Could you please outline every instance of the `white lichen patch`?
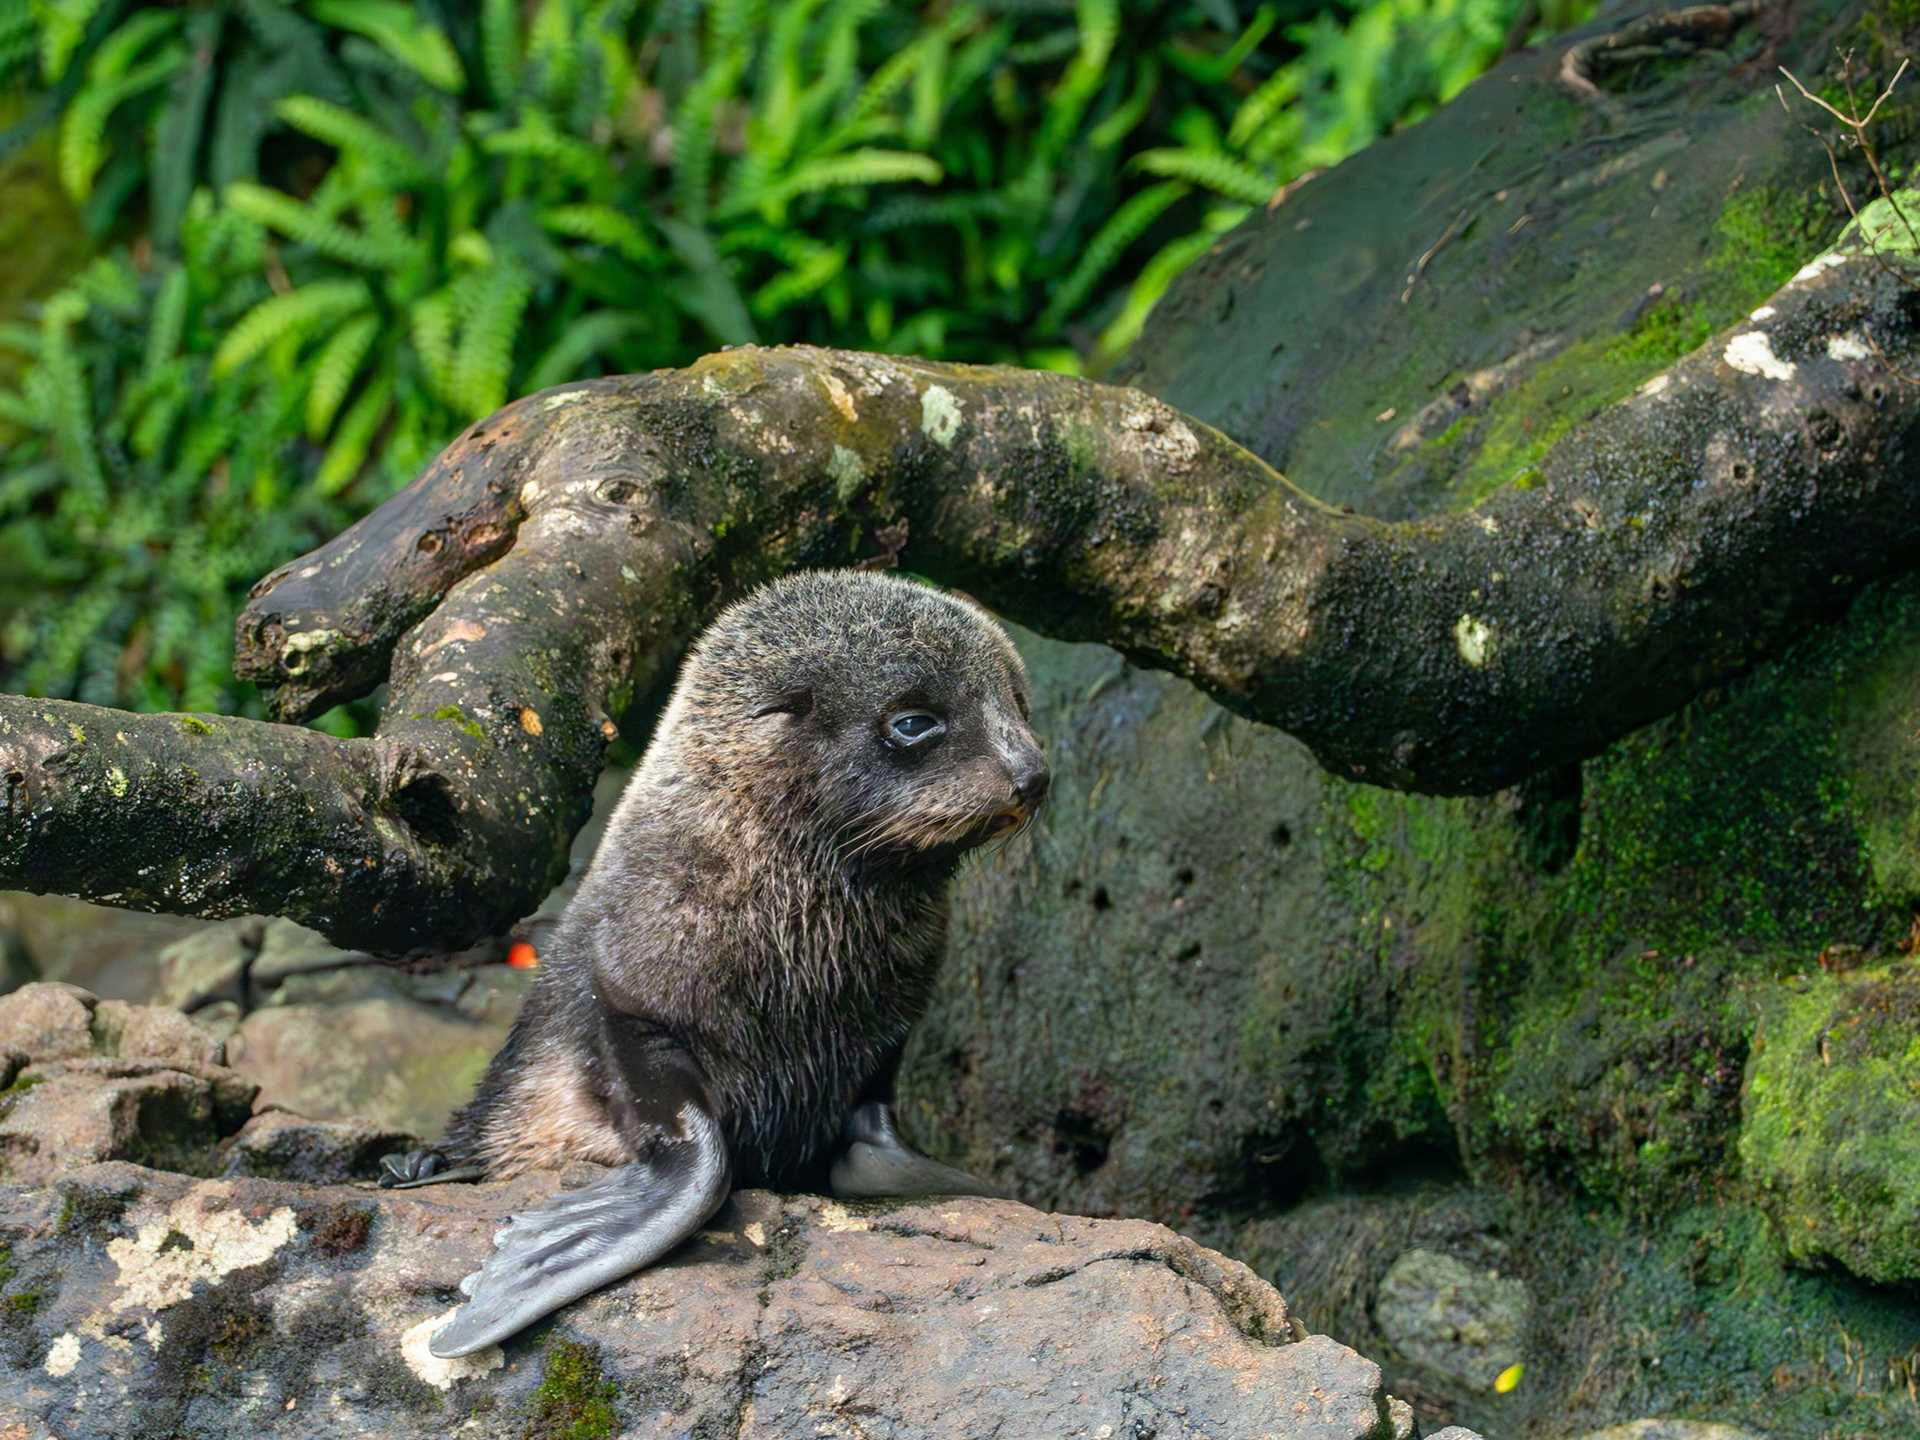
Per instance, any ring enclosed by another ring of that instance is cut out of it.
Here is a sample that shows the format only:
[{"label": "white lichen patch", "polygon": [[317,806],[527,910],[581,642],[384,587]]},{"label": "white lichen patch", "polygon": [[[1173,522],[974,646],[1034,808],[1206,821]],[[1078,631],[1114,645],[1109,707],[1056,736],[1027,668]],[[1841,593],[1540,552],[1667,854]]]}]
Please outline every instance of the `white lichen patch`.
[{"label": "white lichen patch", "polygon": [[118,1268],[121,1293],[111,1306],[115,1312],[139,1307],[159,1312],[190,1297],[197,1283],[215,1284],[231,1271],[264,1263],[295,1237],[298,1227],[293,1209],[282,1205],[256,1224],[236,1209],[211,1208],[209,1202],[224,1201],[232,1189],[218,1181],[200,1185],[172,1205],[164,1218],[142,1224],[135,1235],[108,1241],[107,1252]]},{"label": "white lichen patch", "polygon": [[1476,517],[1476,523],[1486,534],[1493,535],[1500,533],[1500,527],[1497,518],[1490,514],[1483,514]]},{"label": "white lichen patch", "polygon": [[110,766],[107,772],[107,787],[110,793],[116,798],[122,798],[127,794],[130,787],[130,783],[124,770],[117,766]]},{"label": "white lichen patch", "polygon": [[331,645],[342,638],[340,632],[330,629],[297,632],[287,637],[282,648],[282,654],[300,654]]},{"label": "white lichen patch", "polygon": [[962,421],[962,412],[956,397],[941,385],[931,385],[921,396],[923,433],[943,448],[950,448],[956,437]]},{"label": "white lichen patch", "polygon": [[432,1335],[447,1323],[457,1311],[457,1306],[410,1327],[401,1337],[400,1347],[402,1359],[412,1373],[424,1383],[442,1391],[450,1390],[457,1381],[480,1377],[505,1365],[503,1351],[499,1345],[488,1346],[467,1356],[444,1358],[433,1355],[428,1347]]},{"label": "white lichen patch", "polygon": [[1753,331],[1742,333],[1731,338],[1724,351],[1724,360],[1731,367],[1741,372],[1777,381],[1791,380],[1797,370],[1792,363],[1780,359],[1773,350],[1770,337],[1763,332]]},{"label": "white lichen patch", "polygon": [[820,1225],[828,1231],[837,1233],[864,1232],[871,1229],[869,1222],[863,1218],[854,1215],[838,1202],[829,1201],[824,1204],[820,1213]]},{"label": "white lichen patch", "polygon": [[1849,332],[1831,337],[1827,341],[1826,352],[1829,358],[1839,361],[1858,361],[1867,359],[1872,353],[1861,337],[1854,333]]},{"label": "white lichen patch", "polygon": [[827,471],[834,481],[837,497],[844,505],[856,496],[866,480],[864,466],[856,453],[836,443],[833,448]]},{"label": "white lichen patch", "polygon": [[528,509],[532,508],[540,498],[542,493],[542,484],[537,480],[529,480],[522,485],[519,495],[522,506]]},{"label": "white lichen patch", "polygon": [[1846,262],[1850,257],[1843,253],[1830,252],[1814,259],[1801,268],[1791,279],[1790,284],[1799,284],[1815,278],[1826,271]]},{"label": "white lichen patch", "polygon": [[63,1378],[75,1370],[81,1355],[81,1338],[69,1331],[59,1336],[52,1344],[45,1359],[44,1368],[47,1374],[55,1378]]},{"label": "white lichen patch", "polygon": [[1755,322],[1760,322],[1774,317],[1777,312],[1771,305],[1763,305],[1751,312],[1750,319]]},{"label": "white lichen patch", "polygon": [[1454,629],[1454,636],[1458,651],[1465,663],[1474,668],[1483,668],[1490,658],[1493,640],[1493,630],[1485,622],[1468,614],[1461,614]]},{"label": "white lichen patch", "polygon": [[588,392],[581,390],[569,390],[547,396],[542,402],[542,410],[551,411],[565,406],[583,401],[588,398]]},{"label": "white lichen patch", "polygon": [[762,1223],[755,1221],[744,1227],[743,1233],[746,1239],[757,1248],[764,1248],[767,1243],[765,1228]]},{"label": "white lichen patch", "polygon": [[1664,391],[1671,383],[1670,376],[1663,372],[1652,377],[1640,386],[1637,393],[1642,396],[1655,396]]}]

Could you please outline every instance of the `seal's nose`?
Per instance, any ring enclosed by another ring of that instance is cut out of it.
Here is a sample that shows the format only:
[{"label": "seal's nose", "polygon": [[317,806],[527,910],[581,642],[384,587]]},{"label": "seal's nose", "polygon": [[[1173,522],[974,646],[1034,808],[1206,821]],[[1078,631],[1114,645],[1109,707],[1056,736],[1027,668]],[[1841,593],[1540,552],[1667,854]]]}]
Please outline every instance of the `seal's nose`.
[{"label": "seal's nose", "polygon": [[1050,773],[1043,762],[1036,760],[1014,773],[1012,780],[1015,794],[1019,801],[1028,806],[1036,806],[1046,795],[1050,787]]}]

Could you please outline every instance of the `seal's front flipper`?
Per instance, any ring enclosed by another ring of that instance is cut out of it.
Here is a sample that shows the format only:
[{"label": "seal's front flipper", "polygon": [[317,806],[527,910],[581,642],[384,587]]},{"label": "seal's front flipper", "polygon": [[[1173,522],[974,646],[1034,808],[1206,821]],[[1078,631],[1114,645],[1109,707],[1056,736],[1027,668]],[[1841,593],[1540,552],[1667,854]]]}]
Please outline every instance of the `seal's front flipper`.
[{"label": "seal's front flipper", "polygon": [[495,1237],[495,1252],[460,1285],[470,1300],[429,1341],[430,1352],[443,1359],[464,1355],[506,1338],[565,1305],[662,1257],[698,1230],[721,1205],[730,1191],[732,1167],[724,1138],[696,1066],[685,1052],[667,1043],[613,1035],[605,1053],[623,1083],[610,1106],[638,1158],[595,1184],[559,1195],[544,1209],[511,1218]]},{"label": "seal's front flipper", "polygon": [[843,1131],[843,1147],[831,1167],[830,1182],[834,1196],[844,1199],[941,1195],[975,1195],[1007,1199],[1007,1192],[987,1181],[934,1160],[910,1148],[898,1134],[891,1105],[878,1101],[860,1103],[849,1115]]},{"label": "seal's front flipper", "polygon": [[405,1189],[445,1183],[477,1181],[485,1177],[485,1167],[474,1165],[454,1167],[442,1152],[430,1149],[417,1149],[381,1157],[378,1184],[382,1189]]}]

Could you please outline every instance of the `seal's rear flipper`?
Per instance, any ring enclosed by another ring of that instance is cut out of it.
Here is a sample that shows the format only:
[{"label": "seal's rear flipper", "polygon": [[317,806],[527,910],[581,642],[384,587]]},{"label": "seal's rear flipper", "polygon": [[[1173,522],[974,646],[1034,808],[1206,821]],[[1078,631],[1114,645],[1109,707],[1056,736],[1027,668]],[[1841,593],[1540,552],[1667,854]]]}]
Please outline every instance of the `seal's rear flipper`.
[{"label": "seal's rear flipper", "polygon": [[829,1183],[836,1198],[848,1199],[937,1195],[973,1195],[1009,1199],[1006,1191],[980,1178],[937,1161],[909,1147],[898,1133],[891,1104],[870,1100],[857,1106],[849,1115],[843,1129],[843,1147],[832,1164]]},{"label": "seal's rear flipper", "polygon": [[609,1047],[631,1089],[622,1108],[638,1159],[592,1185],[558,1195],[547,1208],[514,1217],[495,1235],[495,1252],[460,1287],[471,1298],[429,1341],[430,1353],[443,1358],[459,1357],[504,1339],[572,1301],[656,1261],[697,1231],[727,1198],[733,1169],[723,1135],[692,1061],[676,1048],[660,1044],[621,1046]]},{"label": "seal's rear flipper", "polygon": [[379,1187],[385,1189],[406,1189],[438,1184],[478,1181],[485,1178],[486,1172],[483,1166],[475,1165],[453,1167],[442,1152],[430,1148],[384,1155],[380,1162]]}]

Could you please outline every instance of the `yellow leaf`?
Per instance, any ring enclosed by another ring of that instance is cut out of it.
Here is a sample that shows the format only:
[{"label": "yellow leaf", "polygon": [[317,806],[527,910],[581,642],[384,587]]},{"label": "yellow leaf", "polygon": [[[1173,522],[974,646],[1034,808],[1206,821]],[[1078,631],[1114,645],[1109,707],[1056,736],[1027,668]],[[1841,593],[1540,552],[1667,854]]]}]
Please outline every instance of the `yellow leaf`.
[{"label": "yellow leaf", "polygon": [[1523,1377],[1525,1365],[1517,1362],[1505,1369],[1496,1377],[1493,1387],[1496,1394],[1506,1394],[1515,1390]]}]

